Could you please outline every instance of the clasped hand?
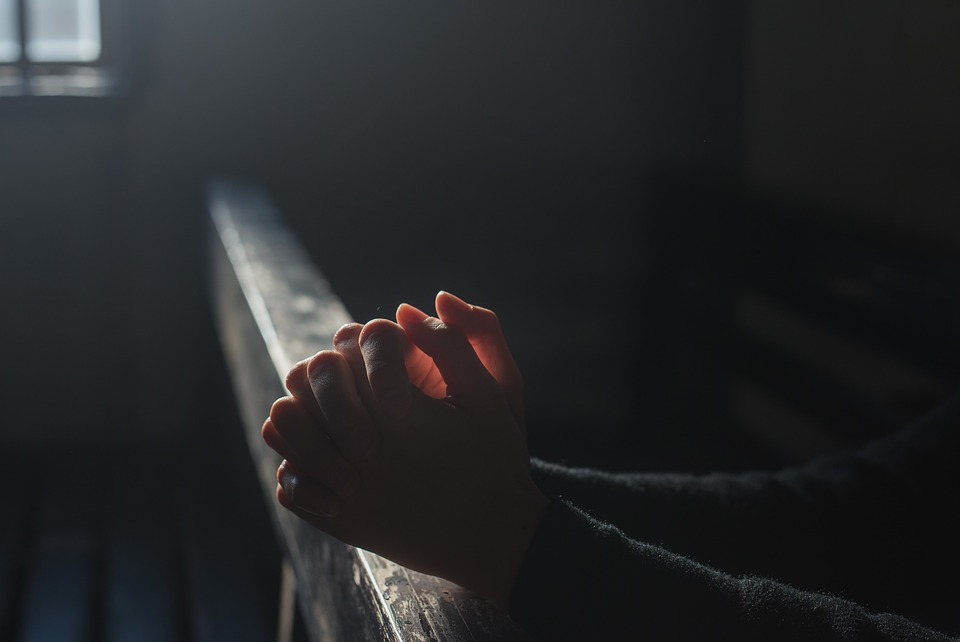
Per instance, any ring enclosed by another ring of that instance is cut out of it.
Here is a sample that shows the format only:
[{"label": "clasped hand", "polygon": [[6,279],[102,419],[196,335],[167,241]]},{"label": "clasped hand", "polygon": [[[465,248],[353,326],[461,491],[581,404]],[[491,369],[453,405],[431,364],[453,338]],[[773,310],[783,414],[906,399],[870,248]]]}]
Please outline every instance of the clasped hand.
[{"label": "clasped hand", "polygon": [[285,459],[278,470],[277,499],[282,506],[345,543],[364,548],[412,569],[446,578],[500,604],[505,605],[524,554],[548,502],[531,479],[523,419],[522,380],[494,313],[442,292],[436,298],[437,318],[406,304],[397,309],[396,323],[383,319],[343,326],[334,336],[334,347],[295,365],[285,381],[291,395],[275,401],[261,432],[266,443]]}]

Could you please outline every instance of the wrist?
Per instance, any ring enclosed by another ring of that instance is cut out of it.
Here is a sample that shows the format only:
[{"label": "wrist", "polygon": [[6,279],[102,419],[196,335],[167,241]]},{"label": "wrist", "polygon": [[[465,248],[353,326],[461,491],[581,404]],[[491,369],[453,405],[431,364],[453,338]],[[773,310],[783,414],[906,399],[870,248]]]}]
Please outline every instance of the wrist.
[{"label": "wrist", "polygon": [[493,557],[478,565],[473,576],[465,586],[478,594],[502,607],[506,607],[526,553],[547,508],[550,502],[531,481],[529,488],[525,488],[516,498],[516,503],[502,513],[496,521],[499,525],[498,532],[493,535],[494,545],[488,549]]}]

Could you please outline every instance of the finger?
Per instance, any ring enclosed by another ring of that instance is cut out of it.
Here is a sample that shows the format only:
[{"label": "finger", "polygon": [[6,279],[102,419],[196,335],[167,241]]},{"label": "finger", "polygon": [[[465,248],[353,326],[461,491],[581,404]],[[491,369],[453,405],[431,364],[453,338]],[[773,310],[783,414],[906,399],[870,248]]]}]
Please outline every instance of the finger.
[{"label": "finger", "polygon": [[299,362],[294,366],[286,376],[285,383],[287,390],[299,401],[315,420],[319,422],[323,422],[324,418],[310,387],[307,370],[307,366],[312,356]]},{"label": "finger", "polygon": [[503,391],[483,365],[464,334],[459,329],[445,324],[436,318],[429,317],[418,309],[407,304],[401,304],[397,311],[397,319],[400,326],[405,330],[412,342],[432,358],[446,383],[448,395],[458,404],[476,410],[484,409],[492,402],[503,397]]},{"label": "finger", "polygon": [[406,366],[405,354],[410,349],[410,342],[404,331],[399,325],[384,319],[376,319],[364,325],[359,337],[359,342],[368,380],[379,409],[388,418],[396,421],[404,418],[409,411],[411,396],[411,389]]},{"label": "finger", "polygon": [[269,416],[264,423],[261,430],[261,436],[267,445],[284,459],[292,459],[295,455],[295,451],[277,430]]},{"label": "finger", "polygon": [[308,374],[314,395],[326,419],[326,431],[337,445],[347,460],[353,462],[361,461],[369,455],[375,446],[377,437],[372,418],[364,406],[356,387],[353,373],[344,356],[334,351],[321,351],[308,363]]},{"label": "finger", "polygon": [[474,349],[484,366],[504,390],[514,415],[518,420],[523,418],[523,380],[502,331],[497,315],[492,310],[469,304],[449,292],[440,291],[435,300],[438,315],[442,322],[462,331]]},{"label": "finger", "polygon": [[396,339],[403,354],[406,372],[406,377],[410,384],[428,396],[435,399],[444,399],[447,395],[446,385],[437,369],[433,359],[426,354],[418,347],[410,341],[405,332],[398,326],[391,323],[392,328],[397,334]]},{"label": "finger", "polygon": [[[341,509],[341,503],[336,493],[297,471],[282,464],[278,471],[278,478],[277,499],[280,504],[312,522],[314,517],[331,518],[339,514]],[[322,523],[316,525],[322,528]],[[306,513],[309,518],[301,513]]]},{"label": "finger", "polygon": [[441,321],[458,329],[466,336],[483,364],[490,373],[503,387],[522,390],[522,377],[503,334],[497,315],[492,310],[469,304],[450,293],[442,291],[436,296],[436,308]]},{"label": "finger", "polygon": [[[322,428],[309,414],[298,400],[292,397],[285,397],[276,401],[271,408],[269,422],[281,440],[280,447],[286,451],[280,453],[284,458],[296,464],[297,468],[305,474],[318,480],[345,497],[353,495],[359,487],[359,474],[322,432]],[[270,434],[268,430],[265,438]]]},{"label": "finger", "polygon": [[[360,334],[364,326],[358,323],[351,323],[343,326],[335,334],[333,340],[335,350],[345,358],[353,374],[358,393],[367,408],[374,408],[375,404],[373,394],[367,376],[366,367],[359,343]],[[310,397],[316,400],[310,388]]]}]

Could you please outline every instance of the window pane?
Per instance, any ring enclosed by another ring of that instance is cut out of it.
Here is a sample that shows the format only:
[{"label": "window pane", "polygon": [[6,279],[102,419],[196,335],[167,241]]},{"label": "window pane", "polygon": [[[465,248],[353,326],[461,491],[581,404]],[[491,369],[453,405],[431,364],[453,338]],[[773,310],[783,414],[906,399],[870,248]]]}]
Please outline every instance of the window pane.
[{"label": "window pane", "polygon": [[27,24],[27,35],[26,54],[30,60],[38,62],[92,62],[100,56],[100,20],[98,0],[27,0],[26,16]]},{"label": "window pane", "polygon": [[20,45],[17,33],[18,32],[16,0],[0,0],[0,63],[14,62],[20,58]]}]

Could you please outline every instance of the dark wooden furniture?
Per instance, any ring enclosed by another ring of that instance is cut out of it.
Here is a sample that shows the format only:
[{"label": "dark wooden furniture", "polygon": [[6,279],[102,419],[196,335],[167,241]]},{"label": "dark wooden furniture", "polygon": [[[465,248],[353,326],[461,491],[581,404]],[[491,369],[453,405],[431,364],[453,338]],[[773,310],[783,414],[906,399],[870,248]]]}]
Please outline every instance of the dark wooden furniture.
[{"label": "dark wooden furniture", "polygon": [[[856,444],[893,430],[952,392],[960,382],[960,265],[949,251],[830,212],[701,177],[675,173],[654,181],[643,233],[645,273],[638,299],[643,329],[635,373],[644,429],[628,426],[637,448],[618,448],[622,460],[611,456],[611,467],[686,470],[781,466]],[[330,539],[275,505],[276,455],[263,444],[258,432],[273,400],[284,394],[283,377],[294,362],[330,345],[334,331],[351,318],[261,190],[239,182],[218,179],[209,185],[208,200],[214,231],[211,247],[211,284],[220,336],[255,466],[285,554],[285,592],[281,600],[281,638],[294,629],[296,603],[310,639],[389,640],[519,639],[519,634],[502,612],[451,584],[410,571],[377,556]]]},{"label": "dark wooden furniture", "polygon": [[284,394],[283,378],[295,362],[331,345],[334,331],[351,320],[343,305],[283,222],[269,197],[256,186],[219,178],[209,183],[207,195],[213,231],[211,245],[211,288],[220,338],[244,425],[247,441],[286,561],[281,609],[280,639],[289,639],[296,629],[296,605],[310,640],[390,641],[409,640],[507,640],[520,638],[508,618],[491,604],[444,580],[416,573],[369,552],[348,546],[318,531],[275,503],[277,456],[262,441],[259,431],[273,401]]},{"label": "dark wooden furniture", "polygon": [[960,386],[960,252],[944,244],[872,222],[869,216],[856,216],[715,178],[683,173],[664,173],[654,182],[645,225],[646,272],[640,298],[647,324],[643,355],[649,369],[642,387],[660,402],[658,420],[675,429],[671,449],[700,455],[692,464],[702,468],[787,465],[835,449],[850,447],[895,429]]}]

